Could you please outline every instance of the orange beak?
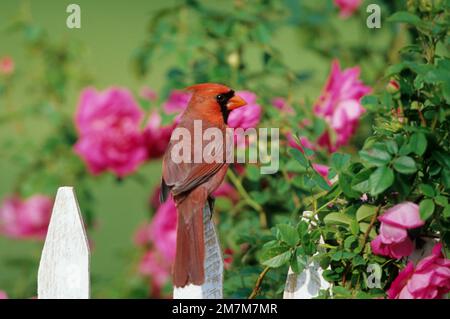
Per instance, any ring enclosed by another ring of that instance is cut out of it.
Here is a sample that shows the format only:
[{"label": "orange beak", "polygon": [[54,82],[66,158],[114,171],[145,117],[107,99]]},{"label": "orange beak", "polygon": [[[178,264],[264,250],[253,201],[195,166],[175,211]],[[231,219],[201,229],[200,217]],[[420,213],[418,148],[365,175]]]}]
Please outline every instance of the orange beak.
[{"label": "orange beak", "polygon": [[231,99],[228,100],[227,107],[228,110],[231,111],[238,108],[246,105],[247,103],[246,101],[239,96],[238,95],[234,95]]}]

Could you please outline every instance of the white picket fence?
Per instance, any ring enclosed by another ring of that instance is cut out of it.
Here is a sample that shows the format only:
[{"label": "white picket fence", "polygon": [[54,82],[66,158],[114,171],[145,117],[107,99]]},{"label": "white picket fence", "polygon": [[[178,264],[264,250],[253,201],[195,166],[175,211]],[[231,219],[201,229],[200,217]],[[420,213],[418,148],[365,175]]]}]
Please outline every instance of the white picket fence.
[{"label": "white picket fence", "polygon": [[[49,226],[38,270],[38,299],[85,299],[90,298],[90,278],[89,273],[90,257],[89,244],[75,193],[73,187],[60,187],[57,193]],[[219,242],[213,221],[211,220],[209,211],[205,208],[204,215],[205,261],[205,283],[201,286],[189,285],[183,288],[175,288],[173,294],[174,299],[221,299],[223,295],[223,259]],[[318,265],[310,264],[302,274],[297,275],[289,269],[284,296],[285,299],[302,299],[316,297],[320,289],[327,286],[321,275],[322,271]]]}]

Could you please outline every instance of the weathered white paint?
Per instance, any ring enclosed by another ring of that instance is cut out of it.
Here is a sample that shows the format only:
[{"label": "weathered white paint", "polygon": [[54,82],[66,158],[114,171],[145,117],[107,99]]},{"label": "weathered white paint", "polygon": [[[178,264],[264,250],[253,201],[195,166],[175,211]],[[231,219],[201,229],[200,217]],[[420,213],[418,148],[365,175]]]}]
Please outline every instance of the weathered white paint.
[{"label": "weathered white paint", "polygon": [[218,238],[208,205],[206,205],[203,214],[205,249],[205,259],[204,263],[205,273],[205,283],[200,286],[191,284],[181,288],[175,287],[173,293],[173,299],[223,299],[223,258]]},{"label": "weathered white paint", "polygon": [[38,299],[87,299],[90,295],[89,264],[89,246],[78,204],[72,187],[60,187],[57,193],[49,226],[40,262],[38,274]]},{"label": "weathered white paint", "polygon": [[[285,299],[310,299],[318,296],[320,289],[327,289],[330,287],[330,283],[325,280],[322,275],[323,271],[318,262],[311,259],[303,271],[299,274],[294,273],[290,266],[289,268],[283,297]],[[310,211],[303,212],[303,216],[308,217],[312,216],[312,212]],[[302,218],[310,223],[315,223],[309,219]],[[319,242],[323,243],[323,238],[321,238]]]}]

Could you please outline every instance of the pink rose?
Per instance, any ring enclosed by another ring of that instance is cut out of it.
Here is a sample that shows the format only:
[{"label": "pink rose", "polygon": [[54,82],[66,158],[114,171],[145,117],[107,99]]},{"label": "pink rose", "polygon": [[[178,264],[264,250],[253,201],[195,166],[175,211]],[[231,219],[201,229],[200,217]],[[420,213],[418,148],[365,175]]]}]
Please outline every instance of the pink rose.
[{"label": "pink rose", "polygon": [[324,178],[328,185],[332,185],[331,181],[328,179],[329,167],[325,165],[314,163],[312,163],[312,166],[315,171]]},{"label": "pink rose", "polygon": [[139,128],[143,113],[129,92],[125,89],[113,87],[103,92],[98,92],[94,89],[90,88],[84,90],[81,95],[75,120],[76,127],[80,136],[74,147],[76,153],[81,156],[88,166],[89,170],[94,174],[98,174],[107,170],[113,171],[117,176],[122,177],[135,171],[140,164],[147,159],[147,150],[144,137]]},{"label": "pink rose", "polygon": [[15,196],[6,198],[0,208],[0,233],[13,238],[22,239],[30,238],[37,239],[44,239],[46,235],[48,226],[50,219],[52,210],[53,202],[49,197],[42,195],[35,195],[25,200],[23,200]]},{"label": "pink rose", "polygon": [[235,188],[230,184],[225,181],[213,192],[213,196],[218,197],[222,197],[227,198],[233,202],[234,203],[238,202],[239,200],[239,195]]},{"label": "pink rose", "polygon": [[408,236],[407,230],[417,228],[424,225],[424,221],[420,220],[419,209],[417,204],[410,202],[403,202],[392,207],[386,211],[387,212],[378,218],[381,223],[379,234],[371,243],[372,250],[374,254],[386,256],[397,259],[410,255],[414,249],[414,245],[412,241]]},{"label": "pink rose", "polygon": [[176,244],[177,213],[173,199],[169,198],[165,202],[161,204],[152,220],[149,230],[150,232],[150,237],[156,247],[167,261],[171,263],[175,260]]},{"label": "pink rose", "polygon": [[262,109],[260,105],[256,103],[257,96],[253,92],[247,91],[239,91],[235,93],[247,102],[247,105],[234,110],[229,114],[228,121],[228,126],[232,128],[243,128],[244,130],[248,128],[253,128],[257,126],[260,121],[261,117]]},{"label": "pink rose", "polygon": [[10,75],[14,72],[15,66],[14,60],[9,56],[5,56],[0,59],[0,74],[6,75]]},{"label": "pink rose", "polygon": [[167,100],[163,106],[163,110],[168,114],[179,113],[185,110],[187,106],[192,95],[191,93],[180,90],[173,90],[169,95]]},{"label": "pink rose", "polygon": [[146,127],[144,130],[144,135],[145,143],[147,147],[148,154],[148,158],[151,159],[158,158],[164,155],[166,149],[170,141],[171,135],[174,128],[175,124],[165,126],[161,126],[161,116],[157,112],[153,112],[150,116]]},{"label": "pink rose", "polygon": [[288,114],[295,114],[295,112],[293,108],[289,105],[287,103],[286,99],[285,99],[281,97],[276,97],[271,100],[273,106],[278,109],[282,112]]},{"label": "pink rose", "polygon": [[340,15],[342,18],[346,18],[350,16],[358,9],[361,4],[362,0],[334,0],[334,4],[340,9]]},{"label": "pink rose", "polygon": [[303,148],[305,147],[309,149],[313,150],[317,149],[315,147],[310,141],[307,137],[303,136],[299,137],[300,145],[294,137],[291,132],[288,132],[286,135],[287,140],[290,147],[297,149],[303,153],[304,153],[304,149]]},{"label": "pink rose", "polygon": [[[365,111],[360,102],[361,98],[372,90],[363,84],[359,79],[360,70],[358,66],[341,71],[338,60],[334,60],[332,64],[332,70],[322,93],[314,107],[314,112],[316,116],[323,117],[328,124],[333,133],[326,131],[318,140],[319,145],[327,147],[330,152],[334,152],[341,146],[346,145],[355,131],[358,125],[359,119]],[[331,140],[331,136],[335,136],[335,139]]]},{"label": "pink rose", "polygon": [[142,275],[146,275],[151,277],[152,281],[152,296],[159,297],[161,293],[161,289],[164,285],[170,278],[171,274],[171,264],[166,261],[159,251],[155,250],[151,250],[146,253],[143,257],[139,265],[139,271]]},{"label": "pink rose", "polygon": [[0,290],[0,299],[8,299],[8,295],[4,291]]},{"label": "pink rose", "polygon": [[140,95],[142,98],[152,102],[156,100],[157,98],[158,97],[156,92],[152,89],[146,86],[143,86],[140,91]]},{"label": "pink rose", "polygon": [[442,299],[450,290],[450,260],[445,258],[442,253],[442,243],[437,243],[434,248],[431,255],[421,260],[414,269],[414,265],[411,261],[406,266],[392,283],[387,293],[390,299]]}]

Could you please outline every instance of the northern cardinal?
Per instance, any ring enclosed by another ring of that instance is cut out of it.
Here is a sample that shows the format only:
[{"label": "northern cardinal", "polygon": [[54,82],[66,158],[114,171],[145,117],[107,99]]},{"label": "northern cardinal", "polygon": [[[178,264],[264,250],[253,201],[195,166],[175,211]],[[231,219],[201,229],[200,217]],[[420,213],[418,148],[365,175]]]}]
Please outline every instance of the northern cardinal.
[{"label": "northern cardinal", "polygon": [[[171,158],[172,149],[176,143],[171,139],[163,158],[161,189],[161,200],[166,200],[170,191],[175,202],[178,214],[176,252],[175,262],[173,272],[173,283],[175,287],[183,287],[189,284],[200,285],[204,283],[204,254],[203,210],[208,202],[212,214],[212,205],[213,199],[211,195],[224,179],[228,166],[225,160],[209,163],[203,161],[194,163],[194,151],[191,151],[191,160],[187,163],[182,162],[178,164]],[[209,128],[219,128],[225,138],[228,116],[231,111],[247,104],[246,102],[227,86],[211,83],[204,83],[188,87],[193,94],[184,113],[182,114],[177,127],[187,129],[194,137],[194,120],[202,120],[202,133]],[[226,151],[224,145],[218,145],[219,149]],[[217,143],[226,143],[224,139]],[[190,149],[194,150],[193,144]]]}]

